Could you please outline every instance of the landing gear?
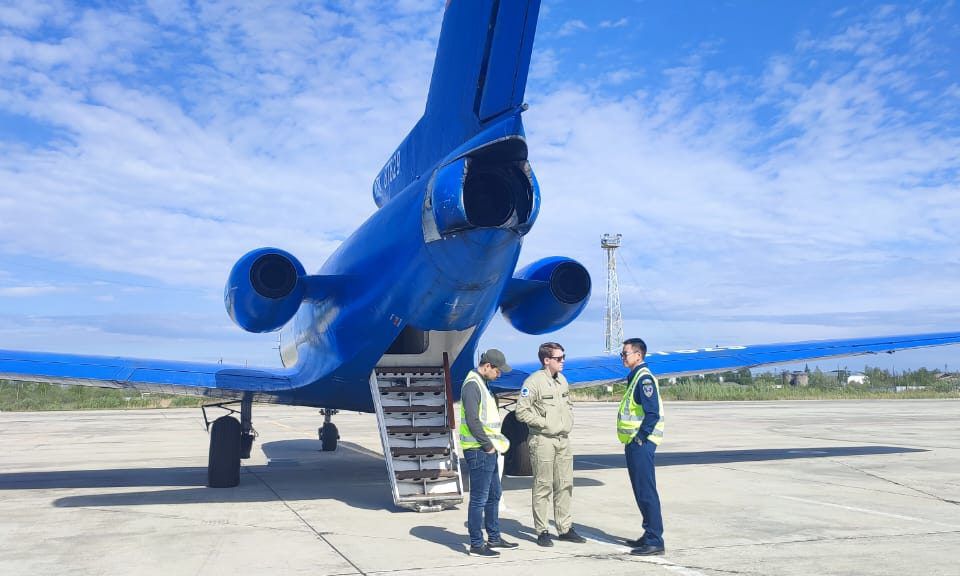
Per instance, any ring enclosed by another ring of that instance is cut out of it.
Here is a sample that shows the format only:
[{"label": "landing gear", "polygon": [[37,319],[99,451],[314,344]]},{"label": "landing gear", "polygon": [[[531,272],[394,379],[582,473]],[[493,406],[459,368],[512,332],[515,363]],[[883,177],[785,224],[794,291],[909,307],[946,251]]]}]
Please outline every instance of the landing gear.
[{"label": "landing gear", "polygon": [[207,485],[212,488],[221,488],[234,487],[239,484],[239,476],[241,456],[241,426],[239,421],[229,415],[225,415],[214,421],[210,430],[210,439],[208,461],[208,476]]},{"label": "landing gear", "polygon": [[338,411],[334,409],[323,409],[319,412],[324,415],[324,423],[322,427],[318,428],[318,436],[321,443],[322,451],[335,451],[338,445],[338,441],[340,437],[336,425],[332,423],[332,415],[337,413]]},{"label": "landing gear", "polygon": [[504,418],[501,427],[502,432],[510,442],[510,448],[504,455],[504,475],[511,476],[532,476],[532,467],[529,452],[529,430],[528,425],[517,420],[515,412],[509,411]]},{"label": "landing gear", "polygon": [[[249,458],[256,433],[252,426],[252,399],[246,398],[240,401],[242,407],[239,412],[226,406],[237,402],[228,402],[202,406],[205,423],[210,433],[208,460],[208,475],[207,486],[214,488],[236,487],[239,483],[239,479],[241,459]],[[220,417],[211,423],[207,418],[206,407],[220,407],[233,414],[240,413],[240,421],[228,414]]]}]

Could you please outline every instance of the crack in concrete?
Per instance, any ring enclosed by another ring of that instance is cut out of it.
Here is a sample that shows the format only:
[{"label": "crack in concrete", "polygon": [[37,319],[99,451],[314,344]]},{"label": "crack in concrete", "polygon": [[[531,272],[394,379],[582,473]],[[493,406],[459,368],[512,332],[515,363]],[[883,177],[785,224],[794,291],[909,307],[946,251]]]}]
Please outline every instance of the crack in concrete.
[{"label": "crack in concrete", "polygon": [[296,510],[268,483],[258,474],[254,471],[248,468],[248,472],[255,477],[268,489],[275,495],[277,499],[311,531],[345,561],[356,570],[355,574],[359,574],[362,576],[367,576],[367,574],[349,558],[337,547],[325,537],[324,533],[318,530]]},{"label": "crack in concrete", "polygon": [[931,536],[955,534],[960,534],[960,530],[945,530],[937,531],[873,535],[853,536],[823,537],[789,540],[765,542],[756,542],[752,543],[709,546],[705,546],[694,548],[679,548],[673,549],[678,552],[691,551],[719,550],[726,549],[747,548],[759,546],[776,546],[783,545],[846,541],[867,540],[876,540],[900,538],[915,536]]},{"label": "crack in concrete", "polygon": [[84,510],[99,512],[105,512],[117,514],[124,514],[138,517],[142,517],[146,516],[171,520],[180,520],[194,524],[216,526],[225,526],[256,529],[283,532],[304,533],[312,531],[304,528],[295,529],[266,526],[254,524],[238,523],[226,520],[210,520],[193,518],[186,516],[145,511],[141,509],[134,510],[98,507],[83,507]]},{"label": "crack in concrete", "polygon": [[850,464],[840,461],[833,461],[836,463],[876,479],[922,494],[936,500],[949,504],[956,505],[960,505],[960,502],[944,498],[934,494],[925,491],[882,476],[878,474],[862,469]]}]

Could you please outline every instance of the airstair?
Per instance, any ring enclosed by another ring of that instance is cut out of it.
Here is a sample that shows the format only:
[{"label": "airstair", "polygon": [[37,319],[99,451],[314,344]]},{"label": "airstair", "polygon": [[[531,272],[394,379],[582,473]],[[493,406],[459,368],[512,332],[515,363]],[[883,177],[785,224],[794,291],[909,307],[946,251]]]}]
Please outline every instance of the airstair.
[{"label": "airstair", "polygon": [[385,460],[395,505],[421,512],[437,511],[462,503],[464,493],[458,454],[458,434],[448,373],[443,366],[416,367],[401,366],[397,367],[377,367],[371,375],[370,385],[376,411]]}]

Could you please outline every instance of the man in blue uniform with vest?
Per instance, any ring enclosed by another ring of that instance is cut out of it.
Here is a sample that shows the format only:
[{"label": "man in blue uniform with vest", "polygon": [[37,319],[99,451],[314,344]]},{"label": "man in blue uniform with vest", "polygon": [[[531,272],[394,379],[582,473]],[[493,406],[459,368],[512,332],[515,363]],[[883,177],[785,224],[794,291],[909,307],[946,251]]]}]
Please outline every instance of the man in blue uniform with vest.
[{"label": "man in blue uniform with vest", "polygon": [[[470,493],[468,508],[468,527],[471,556],[494,557],[500,556],[496,548],[505,549],[516,548],[518,544],[505,541],[501,536],[499,528],[499,506],[501,491],[498,457],[509,449],[509,441],[501,432],[501,420],[497,402],[486,385],[495,380],[503,373],[508,373],[512,370],[501,351],[491,348],[482,354],[477,368],[469,372],[462,385],[459,435],[462,450],[469,469]],[[488,540],[484,542],[482,528],[486,529]]]},{"label": "man in blue uniform with vest", "polygon": [[627,540],[632,555],[661,555],[665,552],[661,507],[655,479],[655,452],[663,437],[664,425],[664,413],[658,383],[644,362],[647,351],[646,343],[640,338],[624,340],[621,356],[624,366],[630,370],[627,380],[628,386],[619,407],[617,426],[618,437],[625,446],[625,457],[635,499],[642,516],[644,533],[635,540]]}]

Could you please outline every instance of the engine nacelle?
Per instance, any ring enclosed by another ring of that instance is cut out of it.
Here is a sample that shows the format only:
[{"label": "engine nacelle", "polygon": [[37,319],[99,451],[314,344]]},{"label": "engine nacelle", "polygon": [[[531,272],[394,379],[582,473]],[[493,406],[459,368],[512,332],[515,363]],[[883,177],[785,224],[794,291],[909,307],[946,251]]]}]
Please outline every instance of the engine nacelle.
[{"label": "engine nacelle", "polygon": [[245,330],[258,333],[274,331],[280,328],[292,318],[300,306],[306,292],[305,269],[297,259],[286,251],[274,248],[260,248],[247,253],[233,267],[225,287],[224,300],[228,314],[235,323]]},{"label": "engine nacelle", "polygon": [[475,157],[460,158],[441,168],[436,172],[428,187],[424,214],[425,238],[429,241],[465,230],[481,228],[510,228],[526,235],[536,219],[539,208],[539,186],[528,162],[524,159],[515,160],[494,146]]},{"label": "engine nacelle", "polygon": [[557,330],[567,325],[581,313],[589,299],[591,288],[591,279],[584,266],[572,259],[564,257],[549,257],[537,261],[518,271],[508,284],[501,299],[501,312],[515,329],[528,334],[543,334]]}]

